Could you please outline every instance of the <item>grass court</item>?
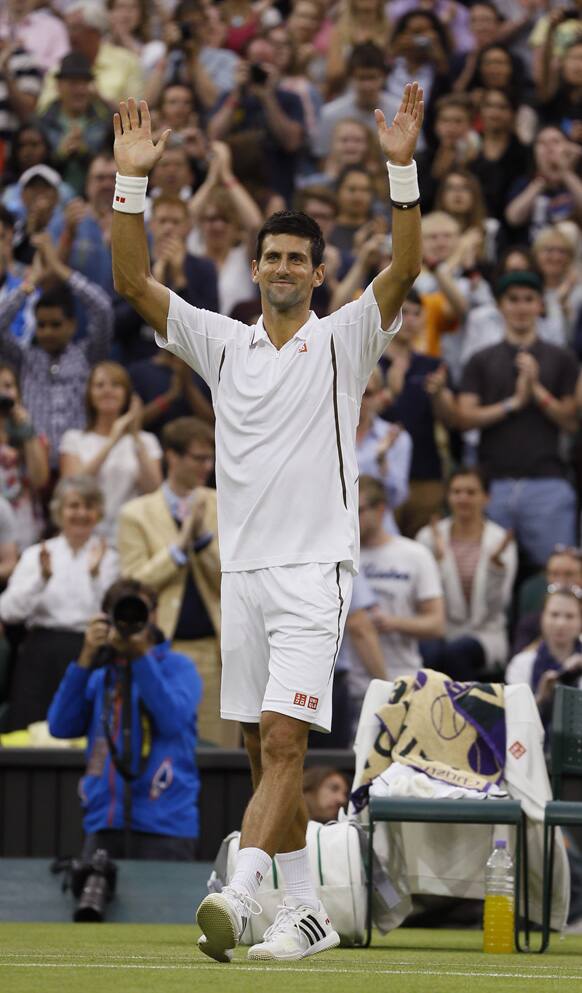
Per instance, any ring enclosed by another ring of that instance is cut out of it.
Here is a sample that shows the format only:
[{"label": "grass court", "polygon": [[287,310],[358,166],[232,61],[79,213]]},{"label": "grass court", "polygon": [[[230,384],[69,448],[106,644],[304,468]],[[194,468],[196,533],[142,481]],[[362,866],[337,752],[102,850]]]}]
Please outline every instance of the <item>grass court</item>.
[{"label": "grass court", "polygon": [[237,949],[232,965],[219,965],[201,955],[194,946],[199,930],[188,926],[111,924],[13,924],[0,924],[0,993],[163,993],[386,993],[541,993],[582,993],[582,935],[553,936],[550,950],[544,955],[485,955],[480,951],[481,931],[400,929],[383,938],[376,934],[372,949],[339,949],[300,962],[248,963],[245,948]]}]

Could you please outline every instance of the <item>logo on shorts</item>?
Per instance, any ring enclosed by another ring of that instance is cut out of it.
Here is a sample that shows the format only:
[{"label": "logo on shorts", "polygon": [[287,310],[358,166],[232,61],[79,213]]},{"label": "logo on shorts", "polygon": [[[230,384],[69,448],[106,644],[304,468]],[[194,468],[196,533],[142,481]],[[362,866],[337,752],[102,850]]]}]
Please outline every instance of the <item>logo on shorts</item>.
[{"label": "logo on shorts", "polygon": [[297,692],[294,698],[294,705],[301,706],[306,706],[307,702],[307,698],[306,694],[301,693]]},{"label": "logo on shorts", "polygon": [[304,341],[301,347],[300,347],[298,351],[299,353],[303,353],[307,352],[308,348],[307,347],[307,343],[305,342]]},{"label": "logo on shorts", "polygon": [[513,756],[517,761],[524,756],[527,750],[525,746],[517,739],[509,748],[508,750]]},{"label": "logo on shorts", "polygon": [[316,710],[318,706],[318,699],[319,698],[310,696],[307,704],[308,708],[312,710]]}]

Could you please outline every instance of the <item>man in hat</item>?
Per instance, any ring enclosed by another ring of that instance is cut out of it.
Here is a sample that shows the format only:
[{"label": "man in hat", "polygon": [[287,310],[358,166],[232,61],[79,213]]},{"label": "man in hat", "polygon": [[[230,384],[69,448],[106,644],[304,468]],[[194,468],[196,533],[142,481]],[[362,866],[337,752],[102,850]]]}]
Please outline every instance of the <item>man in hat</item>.
[{"label": "man in hat", "polygon": [[93,90],[93,72],[89,60],[79,52],[71,52],[64,57],[56,74],[58,96],[40,117],[42,127],[50,144],[54,159],[60,170],[64,179],[79,195],[83,194],[87,170],[91,160],[102,149],[110,128],[108,105]]},{"label": "man in hat", "polygon": [[537,322],[543,307],[543,289],[540,277],[535,272],[509,272],[501,278],[496,288],[498,307],[505,326],[503,340],[474,354],[465,368],[460,386],[459,407],[461,426],[465,430],[476,428],[480,431],[479,462],[491,481],[488,516],[506,529],[512,529],[530,564],[543,565],[556,543],[575,545],[576,525],[576,495],[567,478],[559,447],[561,431],[574,433],[577,427],[575,394],[578,377],[578,365],[575,355],[568,350],[543,341],[537,336]]},{"label": "man in hat", "polygon": [[[84,55],[93,69],[95,91],[104,101],[115,103],[129,95],[139,97],[144,93],[144,78],[139,57],[133,52],[106,40],[109,30],[107,6],[99,0],[75,0],[67,5],[65,19],[72,52]],[[55,73],[49,72],[45,77],[39,103],[42,112],[54,101],[57,94]]]}]

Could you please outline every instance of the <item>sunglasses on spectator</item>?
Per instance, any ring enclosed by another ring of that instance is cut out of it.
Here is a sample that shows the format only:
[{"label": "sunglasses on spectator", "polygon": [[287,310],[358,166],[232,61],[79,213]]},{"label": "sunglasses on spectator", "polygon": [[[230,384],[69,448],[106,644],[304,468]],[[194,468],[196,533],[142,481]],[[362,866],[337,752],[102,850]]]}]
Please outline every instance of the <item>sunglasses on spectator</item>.
[{"label": "sunglasses on spectator", "polygon": [[582,588],[574,584],[570,585],[558,584],[552,583],[547,586],[546,593],[550,595],[557,594],[573,595],[578,599],[582,599]]}]

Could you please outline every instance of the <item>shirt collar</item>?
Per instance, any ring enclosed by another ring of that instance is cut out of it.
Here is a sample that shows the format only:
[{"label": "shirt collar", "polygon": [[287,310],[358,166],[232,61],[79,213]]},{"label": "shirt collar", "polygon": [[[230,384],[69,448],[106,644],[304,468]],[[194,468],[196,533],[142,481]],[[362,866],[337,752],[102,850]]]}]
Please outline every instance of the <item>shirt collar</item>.
[{"label": "shirt collar", "polygon": [[[251,340],[251,347],[262,340],[267,342],[273,344],[264,326],[263,316],[261,315],[257,323],[253,328],[253,332]],[[310,311],[307,321],[302,326],[289,341],[296,339],[301,340],[306,340],[310,327],[314,321],[318,320],[313,311]]]}]

